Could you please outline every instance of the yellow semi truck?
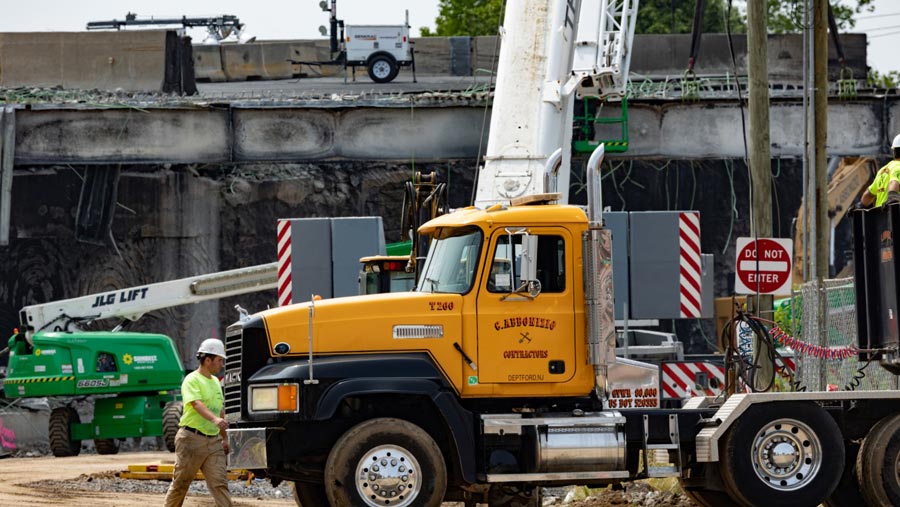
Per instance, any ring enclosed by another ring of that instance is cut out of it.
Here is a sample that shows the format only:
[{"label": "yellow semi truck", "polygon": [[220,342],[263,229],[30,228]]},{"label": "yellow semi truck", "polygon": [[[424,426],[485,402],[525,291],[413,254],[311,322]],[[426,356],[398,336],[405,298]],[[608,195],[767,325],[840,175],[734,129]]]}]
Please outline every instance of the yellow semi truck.
[{"label": "yellow semi truck", "polygon": [[[609,232],[602,227],[599,210],[599,156],[589,164],[589,210],[555,203],[556,194],[535,195],[482,209],[470,207],[430,220],[419,229],[433,239],[416,291],[312,301],[257,313],[228,328],[226,334],[225,413],[231,424],[232,463],[275,481],[295,481],[297,502],[304,506],[439,506],[443,500],[504,506],[540,506],[540,487],[570,484],[600,485],[651,477],[677,477],[689,495],[705,506],[771,506],[862,505],[863,499],[898,499],[900,480],[894,471],[900,451],[900,392],[811,392],[734,394],[727,399],[695,398],[679,409],[660,409],[658,367],[615,357]],[[874,328],[862,331],[867,357],[891,360],[891,337]],[[872,222],[862,228],[873,245],[882,240],[884,224],[900,223],[900,210],[877,211]],[[858,296],[872,310],[886,314],[877,288],[869,282]],[[869,270],[884,269],[878,249],[875,263],[860,262]],[[874,272],[857,274],[867,280],[884,278]],[[887,320],[882,328],[896,331]]]}]

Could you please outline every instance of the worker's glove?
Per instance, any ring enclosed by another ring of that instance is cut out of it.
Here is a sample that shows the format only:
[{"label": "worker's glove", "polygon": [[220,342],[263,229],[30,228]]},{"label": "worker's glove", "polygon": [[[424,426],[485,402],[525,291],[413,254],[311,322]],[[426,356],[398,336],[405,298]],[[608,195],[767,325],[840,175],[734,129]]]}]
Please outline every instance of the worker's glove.
[{"label": "worker's glove", "polygon": [[900,203],[900,194],[896,191],[890,191],[885,202],[883,206],[889,205],[896,204]]}]

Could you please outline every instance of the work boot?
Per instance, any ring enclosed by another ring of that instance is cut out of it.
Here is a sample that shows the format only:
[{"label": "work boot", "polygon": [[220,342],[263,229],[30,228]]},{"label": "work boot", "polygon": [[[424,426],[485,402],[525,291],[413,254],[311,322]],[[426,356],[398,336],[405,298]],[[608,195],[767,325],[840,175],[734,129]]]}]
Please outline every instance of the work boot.
[{"label": "work boot", "polygon": [[889,205],[896,204],[900,203],[900,194],[896,191],[890,191],[884,204],[884,206]]}]

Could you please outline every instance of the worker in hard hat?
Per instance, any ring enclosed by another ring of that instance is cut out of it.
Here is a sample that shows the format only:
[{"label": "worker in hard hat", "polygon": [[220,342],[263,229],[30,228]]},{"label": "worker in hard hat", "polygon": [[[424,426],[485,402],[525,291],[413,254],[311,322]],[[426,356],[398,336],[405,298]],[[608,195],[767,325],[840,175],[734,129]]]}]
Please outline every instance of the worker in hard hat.
[{"label": "worker in hard hat", "polygon": [[226,356],[223,342],[213,337],[202,342],[197,352],[198,368],[186,376],[182,384],[181,393],[184,408],[175,441],[176,458],[173,479],[168,490],[165,501],[165,507],[180,507],[198,470],[202,470],[209,490],[218,507],[232,507],[227,483],[226,458],[229,451],[226,435],[228,424],[225,420],[223,408],[224,400],[221,385],[216,375],[223,369]]},{"label": "worker in hard hat", "polygon": [[880,169],[876,174],[874,181],[863,194],[860,199],[860,203],[862,207],[879,206],[900,203],[900,134],[893,139],[892,146],[892,152],[893,160]]}]

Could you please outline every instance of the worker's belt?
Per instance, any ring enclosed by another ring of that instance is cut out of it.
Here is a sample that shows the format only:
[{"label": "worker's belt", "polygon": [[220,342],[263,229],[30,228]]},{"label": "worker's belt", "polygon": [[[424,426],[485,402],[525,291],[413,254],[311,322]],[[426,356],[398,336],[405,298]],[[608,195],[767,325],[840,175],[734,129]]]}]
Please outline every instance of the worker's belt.
[{"label": "worker's belt", "polygon": [[181,426],[182,429],[189,431],[208,438],[216,438],[219,436],[218,434],[214,435],[208,435],[204,433],[197,429],[191,427],[185,426]]}]

